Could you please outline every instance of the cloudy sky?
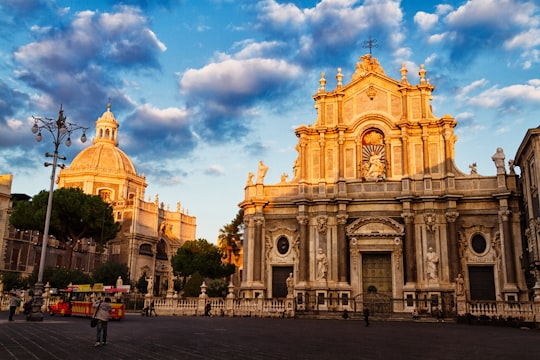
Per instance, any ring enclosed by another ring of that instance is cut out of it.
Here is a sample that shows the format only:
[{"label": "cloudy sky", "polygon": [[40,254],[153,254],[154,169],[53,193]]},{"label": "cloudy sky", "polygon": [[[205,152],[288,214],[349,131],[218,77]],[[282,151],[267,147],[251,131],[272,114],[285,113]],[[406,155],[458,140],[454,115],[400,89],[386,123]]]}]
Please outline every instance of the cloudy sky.
[{"label": "cloudy sky", "polygon": [[[198,220],[197,236],[214,242],[221,227],[235,218],[249,171],[255,172],[261,158],[269,168],[265,183],[278,183],[283,172],[290,174],[296,157],[294,127],[315,122],[313,94],[317,91],[321,71],[327,73],[327,89],[334,89],[336,68],[342,67],[345,83],[349,82],[359,57],[368,52],[365,42],[370,36],[378,41],[373,51],[388,75],[399,80],[401,63],[407,63],[410,83],[418,83],[418,67],[424,63],[429,80],[435,87],[433,109],[435,116],[450,114],[457,119],[456,164],[468,174],[468,165],[476,161],[480,175],[496,175],[491,156],[502,146],[508,159],[512,159],[527,129],[540,126],[540,4],[535,0],[405,1],[379,0],[266,1],[242,0],[94,0],[90,1],[38,0],[3,0],[0,4],[0,173],[14,174],[12,191],[32,195],[49,187],[50,169],[43,166],[45,152],[53,149],[47,135],[39,145],[31,131],[32,115],[56,118],[61,103],[68,120],[90,128],[89,139],[94,137],[95,120],[105,111],[109,98],[120,127],[120,146],[132,159],[138,172],[147,176],[146,198],[157,196],[174,210],[178,201]],[[70,148],[62,147],[60,152],[71,160],[84,146],[76,141]]]}]

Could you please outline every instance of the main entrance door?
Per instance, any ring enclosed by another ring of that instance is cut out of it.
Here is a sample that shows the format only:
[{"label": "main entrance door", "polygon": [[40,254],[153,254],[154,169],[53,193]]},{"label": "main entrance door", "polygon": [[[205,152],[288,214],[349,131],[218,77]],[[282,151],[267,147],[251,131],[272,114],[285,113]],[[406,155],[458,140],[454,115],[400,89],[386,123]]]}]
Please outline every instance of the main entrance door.
[{"label": "main entrance door", "polygon": [[494,277],[493,266],[469,266],[468,270],[469,272],[470,292],[471,300],[496,300],[495,291]]},{"label": "main entrance door", "polygon": [[290,266],[286,267],[280,267],[274,266],[272,269],[272,298],[285,298],[287,295],[287,289],[286,280],[289,274],[293,272],[293,267]]},{"label": "main entrance door", "polygon": [[362,289],[364,294],[371,293],[380,293],[392,297],[392,274],[391,257],[390,253],[378,253],[374,254],[368,253],[362,253]]}]

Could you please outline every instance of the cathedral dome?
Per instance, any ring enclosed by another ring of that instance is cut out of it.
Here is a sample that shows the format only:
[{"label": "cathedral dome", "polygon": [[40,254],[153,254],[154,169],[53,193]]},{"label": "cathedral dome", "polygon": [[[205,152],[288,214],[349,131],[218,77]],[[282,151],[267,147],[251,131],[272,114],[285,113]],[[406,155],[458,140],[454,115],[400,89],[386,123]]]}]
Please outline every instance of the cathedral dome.
[{"label": "cathedral dome", "polygon": [[72,162],[69,170],[74,171],[97,171],[101,174],[131,174],[136,175],[136,171],[132,162],[126,154],[118,148],[118,143],[117,138],[119,125],[114,115],[111,111],[111,104],[109,103],[106,110],[96,122],[96,136],[93,142],[93,145],[81,151]]},{"label": "cathedral dome", "polygon": [[124,152],[114,145],[106,143],[95,143],[95,144],[81,151],[72,162],[69,169],[73,171],[82,171],[89,170],[94,171],[98,170],[98,173],[103,174],[111,173],[118,174],[132,174],[136,175],[136,171],[132,162]]}]

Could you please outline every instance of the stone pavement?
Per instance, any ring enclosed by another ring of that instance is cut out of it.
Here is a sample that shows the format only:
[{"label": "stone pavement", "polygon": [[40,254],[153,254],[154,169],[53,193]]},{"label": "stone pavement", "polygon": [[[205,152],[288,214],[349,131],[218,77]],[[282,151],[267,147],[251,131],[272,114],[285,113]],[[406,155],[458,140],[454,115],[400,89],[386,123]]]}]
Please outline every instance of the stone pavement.
[{"label": "stone pavement", "polygon": [[1,312],[0,317],[0,359],[131,359],[290,359],[475,359],[538,359],[540,352],[540,331],[509,328],[442,323],[396,322],[371,320],[371,327],[366,327],[361,319],[338,320],[236,318],[202,317],[143,317],[138,314],[128,314],[124,320],[109,322],[108,346],[94,348],[95,329],[90,328],[89,319],[77,317],[52,317],[46,315],[43,322],[28,322],[19,314],[15,322],[7,322],[7,312]]}]

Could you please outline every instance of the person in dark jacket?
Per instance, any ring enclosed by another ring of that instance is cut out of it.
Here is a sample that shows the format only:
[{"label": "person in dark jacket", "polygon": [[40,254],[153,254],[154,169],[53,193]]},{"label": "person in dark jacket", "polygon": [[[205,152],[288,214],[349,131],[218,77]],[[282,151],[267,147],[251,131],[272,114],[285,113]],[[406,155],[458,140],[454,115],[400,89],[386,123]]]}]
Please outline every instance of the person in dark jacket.
[{"label": "person in dark jacket", "polygon": [[363,314],[364,316],[365,326],[368,327],[370,325],[369,320],[369,314],[370,316],[369,308],[366,306],[364,306]]}]

